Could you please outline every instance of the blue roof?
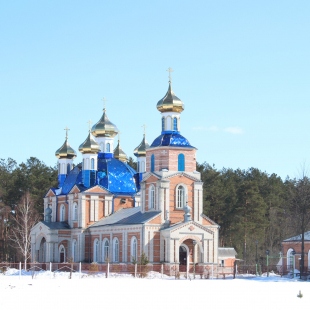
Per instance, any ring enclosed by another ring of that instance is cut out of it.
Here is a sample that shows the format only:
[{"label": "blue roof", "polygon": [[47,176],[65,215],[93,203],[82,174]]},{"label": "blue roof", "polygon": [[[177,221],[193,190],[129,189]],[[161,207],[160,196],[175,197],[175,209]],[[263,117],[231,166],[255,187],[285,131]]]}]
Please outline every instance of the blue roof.
[{"label": "blue roof", "polygon": [[132,195],[137,192],[137,187],[135,177],[136,171],[127,164],[119,160],[114,158],[106,159],[102,158],[98,158],[98,166],[97,181],[96,183],[102,186],[111,192],[115,194],[121,194]]},{"label": "blue roof", "polygon": [[62,194],[67,194],[70,192],[74,185],[78,184],[82,184],[82,173],[79,167],[77,166],[74,168],[73,168],[67,176],[63,184],[62,189]]},{"label": "blue roof", "polygon": [[161,211],[149,211],[142,213],[141,211],[141,207],[135,207],[133,208],[126,208],[122,209],[103,219],[92,225],[91,227],[103,226],[108,225],[123,225],[142,224],[147,222],[161,213]]},{"label": "blue roof", "polygon": [[151,147],[165,146],[180,147],[185,147],[194,148],[194,147],[190,145],[189,141],[184,137],[178,133],[164,133],[155,139],[151,145]]}]

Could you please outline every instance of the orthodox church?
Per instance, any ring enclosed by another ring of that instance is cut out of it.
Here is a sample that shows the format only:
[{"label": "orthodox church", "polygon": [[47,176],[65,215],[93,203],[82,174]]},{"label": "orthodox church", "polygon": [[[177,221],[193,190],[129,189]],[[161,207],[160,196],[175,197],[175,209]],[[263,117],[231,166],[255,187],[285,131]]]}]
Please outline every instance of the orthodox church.
[{"label": "orthodox church", "polygon": [[36,224],[31,232],[31,253],[33,262],[65,262],[70,259],[76,262],[120,263],[126,264],[138,259],[145,252],[150,264],[185,265],[195,262],[201,265],[217,265],[219,261],[218,237],[219,226],[209,218],[203,214],[203,185],[200,174],[196,169],[196,148],[180,133],[181,115],[184,109],[184,103],[174,94],[170,80],[165,97],[158,101],[156,108],[160,112],[161,134],[149,145],[144,134],[141,143],[133,150],[137,160],[137,172],[127,164],[127,157],[121,148],[120,141],[114,149],[114,140],[118,133],[117,127],[109,119],[105,108],[99,121],[92,126],[85,140],[79,147],[83,161],[75,166],[72,164],[77,152],[69,145],[67,133],[64,144],[54,153],[58,159],[58,187],[50,189],[44,198],[44,220]]}]

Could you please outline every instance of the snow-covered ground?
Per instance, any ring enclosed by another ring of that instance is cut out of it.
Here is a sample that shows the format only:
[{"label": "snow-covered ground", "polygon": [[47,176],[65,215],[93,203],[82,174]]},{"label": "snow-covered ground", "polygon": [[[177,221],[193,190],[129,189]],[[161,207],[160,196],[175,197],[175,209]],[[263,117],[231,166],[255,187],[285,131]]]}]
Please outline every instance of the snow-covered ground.
[{"label": "snow-covered ground", "polygon": [[[170,308],[174,310],[181,309],[251,309],[291,309],[309,309],[310,301],[310,283],[294,279],[290,279],[274,275],[258,277],[252,276],[234,279],[230,277],[223,279],[200,279],[190,280],[182,278],[178,280],[165,276],[162,280],[160,274],[150,273],[147,279],[134,278],[130,276],[111,274],[111,278],[106,278],[104,274],[92,275],[82,274],[82,278],[76,272],[70,280],[69,273],[62,272],[58,273],[42,272],[32,277],[31,273],[24,273],[20,278],[18,270],[8,270],[6,275],[0,274],[0,308],[5,310],[14,309],[79,309],[106,309],[111,306],[115,309],[133,309],[154,310]],[[299,290],[303,295],[302,299],[297,297]]]}]

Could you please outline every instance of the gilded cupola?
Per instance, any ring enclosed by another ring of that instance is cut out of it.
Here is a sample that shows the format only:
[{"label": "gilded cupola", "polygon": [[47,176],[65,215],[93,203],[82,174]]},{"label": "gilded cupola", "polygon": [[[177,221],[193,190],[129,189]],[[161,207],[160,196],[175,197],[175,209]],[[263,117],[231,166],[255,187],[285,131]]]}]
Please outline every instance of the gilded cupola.
[{"label": "gilded cupola", "polygon": [[66,139],[63,145],[55,152],[55,156],[60,159],[65,159],[63,158],[72,159],[76,157],[76,153],[74,149],[69,145],[68,138],[68,128],[66,128]]},{"label": "gilded cupola", "polygon": [[89,132],[88,136],[84,142],[79,146],[79,151],[83,154],[87,153],[88,154],[97,154],[100,150],[100,148],[98,144],[93,138],[90,132]]},{"label": "gilded cupola", "polygon": [[92,126],[91,132],[93,136],[98,137],[110,137],[112,138],[116,136],[118,132],[118,130],[116,126],[109,120],[106,113],[106,109],[104,109],[103,112],[103,114],[101,118],[96,124]]},{"label": "gilded cupola", "polygon": [[120,145],[120,139],[118,139],[118,143],[115,149],[114,150],[114,158],[115,158],[123,162],[127,162],[128,160],[128,158],[124,151],[122,149]]},{"label": "gilded cupola", "polygon": [[136,157],[145,156],[146,156],[146,149],[149,148],[149,144],[147,142],[145,138],[145,134],[144,133],[143,138],[141,142],[134,150],[134,154]]},{"label": "gilded cupola", "polygon": [[157,109],[161,112],[182,112],[184,109],[184,105],[183,103],[174,93],[171,86],[171,81],[169,81],[169,85],[168,90],[166,94],[162,99],[158,101],[157,105]]}]

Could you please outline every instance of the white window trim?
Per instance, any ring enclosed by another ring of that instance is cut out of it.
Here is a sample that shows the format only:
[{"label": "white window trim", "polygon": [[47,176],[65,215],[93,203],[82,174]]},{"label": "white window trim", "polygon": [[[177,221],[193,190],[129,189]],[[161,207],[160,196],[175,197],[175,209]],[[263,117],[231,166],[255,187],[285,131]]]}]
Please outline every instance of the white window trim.
[{"label": "white window trim", "polygon": [[188,192],[187,186],[185,184],[181,183],[176,186],[175,199],[175,205],[176,209],[177,209],[181,210],[184,206],[179,207],[178,203],[179,201],[179,187],[181,187],[181,185],[184,189],[184,196],[183,200],[184,198],[183,204],[185,205],[186,203]]},{"label": "white window trim", "polygon": [[149,210],[153,209],[153,210],[155,209],[156,201],[156,189],[154,185],[152,183],[149,187],[148,194],[149,194],[148,201],[148,208]]},{"label": "white window trim", "polygon": [[[109,261],[110,253],[110,242],[106,237],[102,242],[102,261],[103,263],[107,263],[107,258]],[[108,251],[106,251],[106,245],[105,247],[106,242],[108,242],[108,246],[107,247]]]},{"label": "white window trim", "polygon": [[[118,238],[115,237],[113,240],[113,262],[119,262],[119,242]],[[117,243],[117,248],[116,246]]]},{"label": "white window trim", "polygon": [[131,239],[131,255],[130,260],[133,261],[137,261],[138,257],[138,244],[137,239],[134,235]]},{"label": "white window trim", "polygon": [[96,238],[93,243],[93,262],[97,262],[95,263],[99,262],[99,240]]}]

